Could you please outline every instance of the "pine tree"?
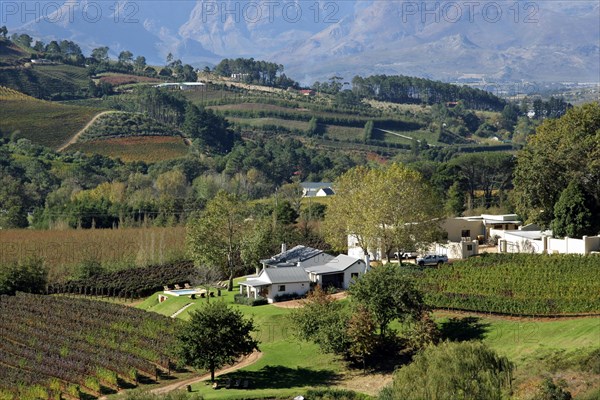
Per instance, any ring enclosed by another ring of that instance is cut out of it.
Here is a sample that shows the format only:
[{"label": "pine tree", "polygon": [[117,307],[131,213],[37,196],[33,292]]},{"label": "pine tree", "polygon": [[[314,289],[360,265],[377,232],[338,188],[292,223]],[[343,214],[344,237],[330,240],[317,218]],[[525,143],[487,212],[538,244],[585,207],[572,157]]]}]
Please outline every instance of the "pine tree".
[{"label": "pine tree", "polygon": [[572,181],[562,193],[554,207],[554,219],[552,223],[553,232],[556,237],[581,237],[587,234],[595,234],[591,230],[591,223],[592,215],[590,211],[586,206],[586,198],[585,194],[577,183]]}]

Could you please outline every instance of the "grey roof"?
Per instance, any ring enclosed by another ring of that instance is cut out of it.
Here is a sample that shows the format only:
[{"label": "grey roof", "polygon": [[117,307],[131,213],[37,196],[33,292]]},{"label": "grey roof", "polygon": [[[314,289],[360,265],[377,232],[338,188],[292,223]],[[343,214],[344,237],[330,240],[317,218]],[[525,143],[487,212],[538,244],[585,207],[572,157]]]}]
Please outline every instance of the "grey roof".
[{"label": "grey roof", "polygon": [[300,184],[302,188],[307,189],[317,190],[323,188],[332,187],[334,183],[330,182],[302,182]]},{"label": "grey roof", "polygon": [[250,278],[245,281],[243,281],[239,283],[240,285],[256,287],[257,286],[261,286],[270,285],[270,282],[269,282],[265,280],[254,278]]},{"label": "grey roof", "polygon": [[288,267],[286,268],[266,268],[261,272],[260,276],[260,280],[267,280],[271,283],[276,284],[282,283],[286,283],[309,282],[309,278],[308,275],[304,269],[300,267]]},{"label": "grey roof", "polygon": [[361,262],[362,260],[342,254],[336,257],[325,264],[316,266],[306,267],[305,270],[316,274],[322,274],[343,272],[348,268],[358,262]]},{"label": "grey roof", "polygon": [[334,195],[335,193],[332,188],[328,187],[323,188],[319,189],[319,193],[321,190],[327,195]]},{"label": "grey roof", "polygon": [[293,248],[286,251],[278,254],[274,256],[269,259],[261,260],[263,264],[276,267],[288,267],[295,266],[297,262],[303,261],[314,257],[320,255],[324,251],[305,246],[299,245]]}]

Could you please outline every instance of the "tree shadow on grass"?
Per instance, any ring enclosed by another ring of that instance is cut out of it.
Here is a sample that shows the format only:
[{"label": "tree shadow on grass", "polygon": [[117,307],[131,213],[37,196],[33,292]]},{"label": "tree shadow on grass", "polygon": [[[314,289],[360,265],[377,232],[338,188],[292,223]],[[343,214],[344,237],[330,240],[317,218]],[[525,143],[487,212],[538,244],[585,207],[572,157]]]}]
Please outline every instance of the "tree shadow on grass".
[{"label": "tree shadow on grass", "polygon": [[467,317],[459,318],[451,318],[447,321],[440,324],[440,330],[443,340],[458,341],[479,340],[483,339],[485,334],[489,331],[490,324],[480,322],[480,318],[471,316]]},{"label": "tree shadow on grass", "polygon": [[234,383],[237,380],[250,382],[248,389],[275,389],[295,387],[309,387],[329,385],[340,379],[340,375],[330,370],[315,370],[304,368],[290,368],[282,366],[266,366],[257,371],[238,371],[222,376],[218,378],[219,386],[225,387],[230,378]]}]

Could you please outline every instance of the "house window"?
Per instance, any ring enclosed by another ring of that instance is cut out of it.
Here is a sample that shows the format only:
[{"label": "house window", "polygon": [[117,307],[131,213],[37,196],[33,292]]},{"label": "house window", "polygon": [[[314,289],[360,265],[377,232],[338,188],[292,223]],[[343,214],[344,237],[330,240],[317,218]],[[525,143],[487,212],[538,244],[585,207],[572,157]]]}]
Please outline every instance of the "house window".
[{"label": "house window", "polygon": [[470,231],[471,230],[462,230],[461,233],[461,237],[469,237],[471,236]]},{"label": "house window", "polygon": [[280,292],[284,292],[286,289],[285,285],[279,285],[279,287],[278,291]]},{"label": "house window", "polygon": [[467,251],[472,251],[472,245],[467,245]]},{"label": "house window", "polygon": [[351,279],[358,279],[359,275],[359,273],[351,273]]}]

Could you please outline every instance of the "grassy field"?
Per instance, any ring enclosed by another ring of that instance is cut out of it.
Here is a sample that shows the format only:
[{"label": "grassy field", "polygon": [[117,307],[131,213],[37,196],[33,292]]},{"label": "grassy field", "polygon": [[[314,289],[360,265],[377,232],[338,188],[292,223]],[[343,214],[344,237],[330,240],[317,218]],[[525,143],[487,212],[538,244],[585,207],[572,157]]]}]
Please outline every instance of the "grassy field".
[{"label": "grassy field", "polygon": [[362,140],[363,138],[364,129],[362,128],[332,125],[325,125],[325,134],[330,138],[345,141],[353,140],[358,139]]},{"label": "grassy field", "polygon": [[108,267],[115,269],[131,266],[141,266],[156,263],[162,263],[180,257],[184,252],[185,228],[181,227],[173,228],[127,228],[111,230],[68,230],[62,231],[50,230],[46,231],[26,230],[0,230],[0,267],[4,265],[31,257],[42,257],[49,270],[49,281],[55,281],[70,275],[74,270],[75,266],[84,261],[93,259],[101,262]]},{"label": "grassy field", "polygon": [[156,136],[152,137],[139,137],[115,138],[76,143],[67,148],[68,151],[79,151],[91,154],[95,153],[114,158],[118,158],[125,162],[138,161],[142,161],[150,163],[183,157],[188,153],[188,147],[182,138],[169,136]]},{"label": "grassy field", "polygon": [[0,122],[0,131],[9,134],[18,131],[18,137],[26,138],[37,144],[56,148],[68,141],[74,134],[84,127],[93,116],[98,113],[97,109],[84,107],[70,106],[39,100],[0,86],[0,109],[2,109],[2,118]]},{"label": "grassy field", "polygon": [[[293,327],[288,318],[291,310],[270,305],[255,307],[232,304],[247,316],[252,318],[259,329],[257,336],[260,340],[263,357],[252,365],[218,379],[223,386],[228,378],[253,381],[253,386],[248,389],[226,389],[214,390],[205,383],[193,384],[193,390],[207,399],[284,398],[304,393],[310,387],[324,386],[350,389],[374,395],[391,379],[391,373],[370,373],[366,375],[350,369],[340,360],[320,352],[312,343],[300,342],[293,336]],[[515,363],[515,389],[517,393],[524,393],[548,374],[572,374],[577,372],[566,366],[557,372],[543,362],[544,358],[553,354],[587,354],[592,349],[600,347],[600,318],[540,319],[510,318],[464,313],[434,312],[434,317],[446,340],[481,340]],[[193,303],[178,316],[184,320],[188,318],[190,312],[202,306],[206,299],[191,300],[185,297],[173,297],[159,304],[155,294],[137,307],[165,315],[171,315],[186,305]],[[600,377],[589,376],[578,372],[583,378],[569,382],[569,389],[575,393],[583,393],[587,388],[582,381],[600,386]],[[209,300],[233,303],[233,294],[239,291],[237,285],[233,292],[223,292],[223,296]],[[398,330],[404,328],[396,322],[393,327]]]},{"label": "grassy field", "polygon": [[[242,311],[245,316],[253,318],[255,325],[258,329],[256,336],[261,342],[259,348],[264,353],[258,362],[236,373],[230,374],[220,380],[223,384],[228,377],[248,379],[254,382],[252,389],[224,389],[215,391],[204,383],[193,384],[193,391],[201,393],[206,399],[239,398],[289,397],[302,393],[308,388],[331,385],[342,376],[345,370],[344,364],[331,355],[321,353],[314,344],[299,341],[293,337],[293,327],[288,319],[291,310],[277,307],[271,305],[255,307],[234,304],[232,306]],[[155,294],[137,307],[169,316],[189,303],[194,303],[177,316],[187,321],[190,312],[202,306],[206,299],[191,300],[186,297],[171,297],[160,305]],[[233,303],[233,295],[240,292],[237,285],[232,292],[222,291],[223,296],[209,299],[211,301],[222,301]]]},{"label": "grassy field", "polygon": [[[425,140],[428,144],[433,145],[440,145],[447,146],[447,144],[439,143],[438,140],[438,135],[437,133],[422,129],[418,130],[402,132],[404,131],[391,131],[399,134],[405,136],[421,141]],[[379,130],[375,128],[373,135],[374,139],[392,143],[398,143],[408,145],[412,145],[412,140]]]}]

